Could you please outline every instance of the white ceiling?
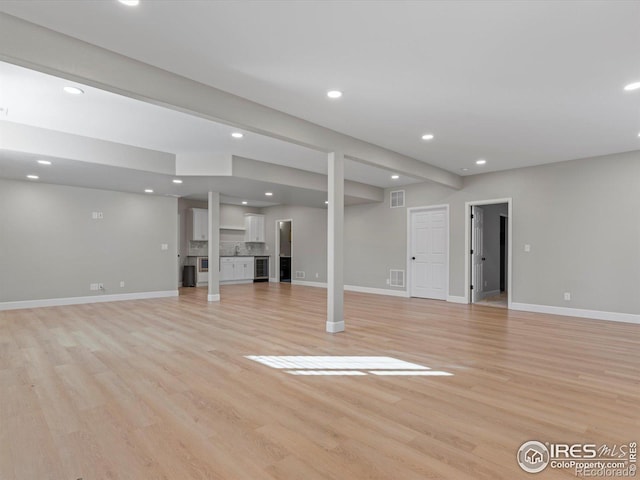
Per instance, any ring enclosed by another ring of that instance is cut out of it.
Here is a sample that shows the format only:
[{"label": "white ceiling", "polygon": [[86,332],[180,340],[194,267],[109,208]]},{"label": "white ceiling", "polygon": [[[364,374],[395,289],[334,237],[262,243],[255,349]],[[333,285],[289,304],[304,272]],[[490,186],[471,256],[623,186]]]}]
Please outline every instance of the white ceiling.
[{"label": "white ceiling", "polygon": [[[182,177],[185,182],[181,185],[172,184],[173,176],[62,158],[0,150],[0,178],[28,181],[33,181],[90,188],[121,191],[141,194],[143,190],[149,188],[153,190],[155,195],[182,197],[207,201],[207,191],[220,192],[222,203],[240,205],[242,201],[248,201],[248,207],[264,207],[282,204],[305,206],[317,208],[325,208],[326,192],[237,177],[212,177],[198,176]],[[345,205],[351,205],[366,203],[363,199],[345,195]],[[36,160],[51,160],[52,165],[39,165]],[[27,173],[39,176],[39,180],[26,180]],[[265,191],[273,192],[273,197],[265,197]]]},{"label": "white ceiling", "polygon": [[[324,153],[273,138],[240,130],[205,119],[147,103],[10,64],[0,62],[0,106],[9,111],[6,116],[0,117],[0,121],[7,121],[175,154],[202,153],[234,155],[323,174],[327,174],[327,159]],[[345,164],[345,179],[382,187],[414,183],[419,180],[404,176],[397,180],[392,180],[390,171],[347,160]],[[63,86],[80,86],[85,93],[77,96],[64,93]],[[231,138],[231,132],[242,131],[245,136],[241,139]],[[116,174],[111,183],[117,185],[120,177]]]},{"label": "white ceiling", "polygon": [[[459,174],[471,174],[640,149],[640,92],[623,92],[623,85],[640,79],[640,2],[636,1],[373,1],[159,1],[141,0],[140,7],[128,8],[114,0],[95,2],[46,0],[4,1],[0,5],[1,11],[202,82]],[[333,88],[344,90],[344,98],[329,102],[324,93]],[[435,141],[423,142],[419,137],[429,131],[436,135]],[[488,164],[479,168],[473,161],[486,157]]]}]

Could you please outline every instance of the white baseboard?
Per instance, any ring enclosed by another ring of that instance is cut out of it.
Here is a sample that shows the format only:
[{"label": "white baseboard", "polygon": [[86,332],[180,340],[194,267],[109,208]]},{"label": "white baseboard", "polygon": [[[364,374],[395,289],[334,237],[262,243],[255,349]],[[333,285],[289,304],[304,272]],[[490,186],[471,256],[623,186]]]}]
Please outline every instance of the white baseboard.
[{"label": "white baseboard", "polygon": [[315,287],[323,288],[327,288],[327,283],[319,282],[314,282],[302,280],[293,280],[292,278],[291,283],[293,285],[297,285]]},{"label": "white baseboard", "polygon": [[220,294],[208,294],[207,298],[208,300],[208,302],[219,302],[220,300]]},{"label": "white baseboard", "polygon": [[95,303],[147,299],[170,297],[174,297],[178,296],[178,290],[172,290],[168,291],[159,291],[119,294],[113,294],[93,296],[73,297],[34,300],[5,302],[0,303],[0,311],[8,310],[34,308]]},{"label": "white baseboard", "polygon": [[237,280],[225,281],[221,281],[220,280],[219,285],[226,285],[245,284],[254,283],[253,279],[248,279],[250,280],[244,279],[246,280]]},{"label": "white baseboard", "polygon": [[327,321],[326,324],[326,331],[329,333],[336,333],[343,332],[345,329],[345,325],[344,321],[335,322]]},{"label": "white baseboard", "polygon": [[447,302],[462,304],[466,304],[468,303],[467,299],[463,296],[452,296],[448,295],[446,299]]},{"label": "white baseboard", "polygon": [[614,312],[610,312],[572,308],[530,304],[512,302],[510,309],[514,310],[568,316],[602,320],[640,324],[640,315]]},{"label": "white baseboard", "polygon": [[364,287],[351,285],[345,285],[344,288],[345,291],[350,291],[362,293],[367,293],[372,294],[393,296],[409,298],[409,292],[402,290],[395,290],[379,288],[368,287]]}]

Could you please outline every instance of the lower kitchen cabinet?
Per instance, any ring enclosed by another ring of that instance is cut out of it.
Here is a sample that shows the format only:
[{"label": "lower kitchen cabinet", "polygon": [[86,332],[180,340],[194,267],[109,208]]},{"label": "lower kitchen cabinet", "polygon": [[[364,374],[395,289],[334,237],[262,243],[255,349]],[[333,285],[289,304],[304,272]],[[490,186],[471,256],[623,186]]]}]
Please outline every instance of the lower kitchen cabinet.
[{"label": "lower kitchen cabinet", "polygon": [[253,281],[254,275],[254,257],[220,257],[220,282],[226,282]]},{"label": "lower kitchen cabinet", "polygon": [[235,268],[234,270],[235,263],[234,265],[233,259],[221,258],[220,261],[220,281],[228,281],[234,279],[234,274]]}]

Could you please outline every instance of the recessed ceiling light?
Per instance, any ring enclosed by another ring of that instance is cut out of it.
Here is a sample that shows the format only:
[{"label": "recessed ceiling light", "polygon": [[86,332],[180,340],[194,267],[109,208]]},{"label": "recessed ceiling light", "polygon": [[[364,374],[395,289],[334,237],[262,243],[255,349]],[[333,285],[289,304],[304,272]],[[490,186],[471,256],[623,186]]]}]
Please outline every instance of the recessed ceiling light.
[{"label": "recessed ceiling light", "polygon": [[175,184],[181,184],[184,182],[180,179],[174,179],[171,181]]},{"label": "recessed ceiling light", "polygon": [[45,160],[38,160],[37,163],[43,165],[51,165],[52,163],[51,161]]},{"label": "recessed ceiling light", "polygon": [[246,201],[242,201],[242,203],[241,201],[242,205],[246,205],[249,203]]},{"label": "recessed ceiling light", "polygon": [[434,135],[432,134],[423,134],[421,138],[426,141],[434,139]]},{"label": "recessed ceiling light", "polygon": [[243,138],[243,134],[239,132],[234,132],[230,135],[234,138],[238,138],[236,139]]},{"label": "recessed ceiling light", "polygon": [[27,177],[28,179],[37,180],[39,179],[39,176],[31,174],[27,175]]},{"label": "recessed ceiling light", "polygon": [[477,166],[478,165],[482,165],[486,164],[486,160],[484,159],[480,159],[476,161]]},{"label": "recessed ceiling light", "polygon": [[144,192],[147,193],[152,193],[154,192],[153,189],[145,189]]},{"label": "recessed ceiling light", "polygon": [[327,92],[327,97],[334,99],[340,98],[342,96],[342,92],[338,90],[331,90]]},{"label": "recessed ceiling light", "polygon": [[390,176],[392,177],[391,178],[395,180],[399,179],[400,178],[399,175],[395,174]]},{"label": "recessed ceiling light", "polygon": [[265,192],[265,195],[268,196],[273,196],[273,193],[271,192]]},{"label": "recessed ceiling light", "polygon": [[77,87],[69,86],[67,86],[62,89],[65,91],[65,92],[73,95],[80,95],[84,93],[85,92],[81,89]]},{"label": "recessed ceiling light", "polygon": [[139,0],[117,0],[122,4],[128,6],[138,6],[139,4]]},{"label": "recessed ceiling light", "polygon": [[640,89],[640,82],[634,82],[625,86],[624,89],[626,91],[631,91],[635,90]]},{"label": "recessed ceiling light", "polygon": [[466,168],[461,168],[460,170],[464,172],[468,171],[470,169]]}]

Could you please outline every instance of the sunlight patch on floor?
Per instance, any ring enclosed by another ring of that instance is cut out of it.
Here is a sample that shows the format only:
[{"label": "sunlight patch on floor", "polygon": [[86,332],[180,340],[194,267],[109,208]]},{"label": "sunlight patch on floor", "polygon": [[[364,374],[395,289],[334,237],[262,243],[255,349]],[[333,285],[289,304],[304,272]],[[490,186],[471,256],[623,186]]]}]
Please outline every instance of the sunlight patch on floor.
[{"label": "sunlight patch on floor", "polygon": [[282,369],[292,375],[346,375],[361,376],[371,374],[381,376],[453,376],[450,372],[434,371],[428,367],[390,357],[378,356],[255,356],[251,355],[244,357],[275,369]]}]

